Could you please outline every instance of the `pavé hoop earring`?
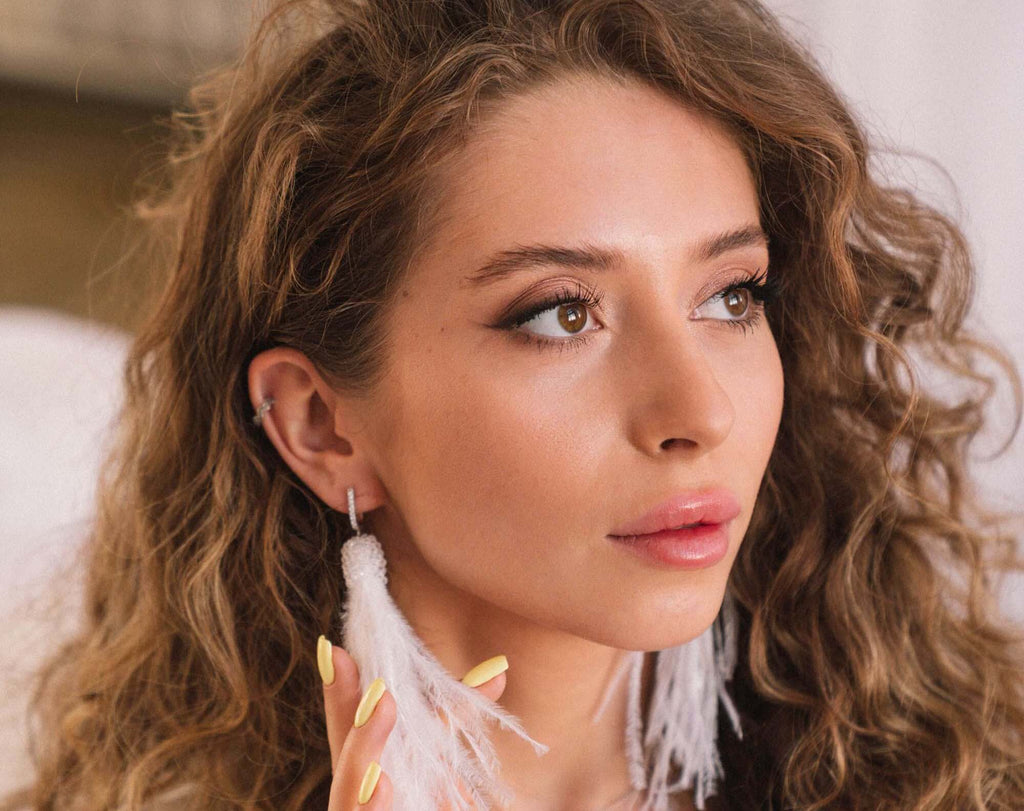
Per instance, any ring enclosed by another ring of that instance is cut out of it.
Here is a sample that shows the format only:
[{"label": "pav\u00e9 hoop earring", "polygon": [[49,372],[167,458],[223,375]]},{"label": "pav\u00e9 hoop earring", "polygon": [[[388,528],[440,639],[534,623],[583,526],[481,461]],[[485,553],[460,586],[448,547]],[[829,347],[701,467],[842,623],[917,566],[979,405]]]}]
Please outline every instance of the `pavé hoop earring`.
[{"label": "pav\u00e9 hoop earring", "polygon": [[357,534],[343,542],[341,553],[344,579],[347,591],[341,619],[343,629],[342,644],[358,665],[362,693],[379,676],[397,703],[397,721],[378,762],[393,782],[395,811],[417,811],[449,804],[452,809],[485,809],[490,803],[509,804],[513,795],[497,776],[499,765],[485,725],[493,719],[529,742],[540,756],[549,748],[529,737],[516,718],[476,690],[449,674],[423,644],[388,594],[386,564],[381,545],[373,534],[361,533],[356,518],[354,488],[347,489],[350,524]]}]

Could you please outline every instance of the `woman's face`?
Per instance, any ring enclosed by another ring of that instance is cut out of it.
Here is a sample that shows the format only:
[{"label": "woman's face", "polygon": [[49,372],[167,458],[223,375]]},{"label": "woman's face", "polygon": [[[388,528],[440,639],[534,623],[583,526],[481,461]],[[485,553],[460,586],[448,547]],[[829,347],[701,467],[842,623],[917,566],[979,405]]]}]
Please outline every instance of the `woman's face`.
[{"label": "woman's face", "polygon": [[[759,206],[752,178],[739,148],[722,129],[649,88],[629,89],[594,79],[567,83],[509,102],[472,140],[446,184],[442,223],[401,288],[390,313],[390,373],[366,413],[368,451],[390,502],[367,517],[388,553],[396,599],[445,601],[514,622],[556,628],[615,648],[656,650],[682,643],[702,632],[716,616],[776,437],[783,399],[783,369],[765,317],[740,325],[759,309],[756,300],[714,295],[768,267],[764,242],[747,239],[710,257],[700,252],[718,235],[759,227]],[[682,490],[728,487],[742,509],[729,526],[726,557],[702,569],[682,569],[645,560],[607,538],[610,532]],[[482,279],[474,275],[500,252],[535,245],[592,248],[619,255],[603,268],[541,263]],[[559,293],[599,297],[600,304],[553,305],[516,327],[510,322]]]}]

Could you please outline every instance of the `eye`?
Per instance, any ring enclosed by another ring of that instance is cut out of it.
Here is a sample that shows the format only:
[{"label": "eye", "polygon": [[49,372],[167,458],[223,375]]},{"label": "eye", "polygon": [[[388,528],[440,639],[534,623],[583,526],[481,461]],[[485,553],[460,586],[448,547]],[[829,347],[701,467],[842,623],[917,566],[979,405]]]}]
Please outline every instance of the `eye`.
[{"label": "eye", "polygon": [[[549,297],[513,315],[497,326],[510,332],[513,337],[526,343],[534,343],[541,347],[557,345],[564,349],[587,341],[589,334],[598,330],[585,328],[594,319],[590,311],[600,307],[602,297],[577,282],[574,290],[561,290]],[[527,325],[531,325],[531,329],[523,329]]]},{"label": "eye", "polygon": [[745,332],[753,328],[763,318],[765,305],[777,299],[780,293],[780,283],[775,274],[766,280],[764,270],[756,276],[736,279],[708,299],[699,309],[716,305],[725,316],[721,318],[711,318],[712,321],[720,321],[731,328],[740,329]]},{"label": "eye", "polygon": [[[557,298],[543,305],[544,309],[529,317],[520,321],[517,326],[521,327],[528,323],[553,330],[565,330],[570,336],[580,334],[586,326],[592,319],[588,308],[596,306],[595,302],[566,295],[559,294]],[[563,337],[557,332],[546,332],[542,331],[536,334],[547,337]]]},{"label": "eye", "polygon": [[737,287],[730,287],[716,294],[706,301],[698,310],[716,309],[722,314],[721,318],[716,315],[707,316],[708,320],[722,321],[728,324],[748,324],[760,315],[756,312],[758,306],[751,291],[745,288]]},{"label": "eye", "polygon": [[[557,347],[560,351],[581,346],[589,340],[591,334],[602,328],[585,329],[592,319],[590,311],[599,308],[603,297],[577,282],[574,290],[560,290],[555,294],[512,315],[495,326],[508,332],[513,339],[544,349]],[[739,276],[705,300],[698,310],[717,308],[719,313],[698,319],[722,324],[731,329],[752,330],[764,316],[764,305],[776,299],[780,293],[780,280],[774,275],[768,279],[763,271],[756,276]]]}]

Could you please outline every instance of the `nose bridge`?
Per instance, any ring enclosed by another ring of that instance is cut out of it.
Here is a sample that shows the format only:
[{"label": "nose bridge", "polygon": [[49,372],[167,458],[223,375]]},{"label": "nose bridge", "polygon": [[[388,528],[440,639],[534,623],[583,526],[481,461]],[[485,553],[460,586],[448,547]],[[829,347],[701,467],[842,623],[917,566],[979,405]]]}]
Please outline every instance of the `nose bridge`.
[{"label": "nose bridge", "polygon": [[735,409],[731,398],[720,382],[716,365],[722,361],[709,356],[699,333],[705,326],[693,324],[680,307],[660,307],[645,317],[645,327],[636,334],[627,363],[627,385],[634,396],[630,397],[637,443],[654,453],[666,442],[681,443],[688,447],[709,450],[722,442],[731,430],[735,417]]}]

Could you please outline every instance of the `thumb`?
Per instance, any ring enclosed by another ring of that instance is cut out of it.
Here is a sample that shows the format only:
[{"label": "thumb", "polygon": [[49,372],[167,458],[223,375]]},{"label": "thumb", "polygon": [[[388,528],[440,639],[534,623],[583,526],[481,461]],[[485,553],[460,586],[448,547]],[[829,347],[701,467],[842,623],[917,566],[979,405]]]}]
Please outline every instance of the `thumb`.
[{"label": "thumb", "polygon": [[507,682],[505,671],[508,671],[509,664],[505,655],[499,655],[481,662],[464,675],[461,681],[469,686],[477,688],[480,693],[493,701],[497,701],[503,693]]}]

